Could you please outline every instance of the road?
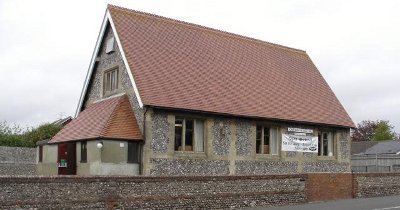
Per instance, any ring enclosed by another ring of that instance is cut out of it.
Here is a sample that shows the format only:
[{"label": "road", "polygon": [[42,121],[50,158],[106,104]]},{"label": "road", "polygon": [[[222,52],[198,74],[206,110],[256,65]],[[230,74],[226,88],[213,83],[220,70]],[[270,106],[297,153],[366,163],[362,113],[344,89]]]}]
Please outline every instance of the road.
[{"label": "road", "polygon": [[264,209],[269,210],[396,210],[396,209],[400,210],[400,196],[388,196],[386,197],[365,198],[359,199],[351,199],[334,201],[311,203],[300,205],[286,206],[276,207],[254,208],[249,208],[245,210],[260,210]]}]

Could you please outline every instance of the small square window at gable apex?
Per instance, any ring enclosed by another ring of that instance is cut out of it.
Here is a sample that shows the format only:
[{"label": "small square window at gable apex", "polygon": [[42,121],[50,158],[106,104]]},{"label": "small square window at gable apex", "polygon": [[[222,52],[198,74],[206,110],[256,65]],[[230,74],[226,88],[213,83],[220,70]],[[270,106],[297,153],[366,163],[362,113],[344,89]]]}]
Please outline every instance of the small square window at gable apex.
[{"label": "small square window at gable apex", "polygon": [[108,39],[106,43],[106,53],[109,54],[113,52],[114,52],[115,48],[114,50],[115,46],[115,39],[116,38],[112,37]]}]

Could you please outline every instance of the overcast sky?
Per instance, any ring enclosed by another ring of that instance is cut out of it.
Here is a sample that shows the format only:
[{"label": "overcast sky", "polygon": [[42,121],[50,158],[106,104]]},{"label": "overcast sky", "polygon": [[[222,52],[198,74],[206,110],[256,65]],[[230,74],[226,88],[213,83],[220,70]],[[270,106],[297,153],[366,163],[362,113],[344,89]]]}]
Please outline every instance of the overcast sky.
[{"label": "overcast sky", "polygon": [[395,126],[396,132],[400,131],[400,1],[396,0],[369,1],[363,0],[337,0],[333,1],[311,0],[261,0],[257,1],[207,0],[192,1],[188,0],[158,1],[147,0],[111,1],[96,0],[74,1],[42,1],[0,0],[0,88],[1,92],[0,111],[0,120],[27,126],[36,126],[41,123],[53,121],[61,117],[74,115],[92,54],[107,4],[112,4],[198,24],[287,46],[304,50],[308,53],[355,123],[365,120],[385,119]]}]

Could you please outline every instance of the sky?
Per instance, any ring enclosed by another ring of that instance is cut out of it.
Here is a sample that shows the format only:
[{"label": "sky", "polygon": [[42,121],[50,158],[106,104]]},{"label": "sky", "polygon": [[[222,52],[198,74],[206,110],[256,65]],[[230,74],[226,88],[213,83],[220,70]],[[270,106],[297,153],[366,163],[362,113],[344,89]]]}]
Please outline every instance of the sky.
[{"label": "sky", "polygon": [[22,126],[35,126],[75,114],[78,102],[107,4],[111,4],[197,24],[303,50],[307,52],[346,110],[356,124],[364,120],[388,120],[395,127],[396,133],[400,131],[400,1],[396,0],[371,1],[367,0],[339,0],[333,1],[311,0],[196,0],[127,0],[110,0],[60,1],[0,0],[0,90],[2,90],[0,101],[0,122],[5,121]]}]

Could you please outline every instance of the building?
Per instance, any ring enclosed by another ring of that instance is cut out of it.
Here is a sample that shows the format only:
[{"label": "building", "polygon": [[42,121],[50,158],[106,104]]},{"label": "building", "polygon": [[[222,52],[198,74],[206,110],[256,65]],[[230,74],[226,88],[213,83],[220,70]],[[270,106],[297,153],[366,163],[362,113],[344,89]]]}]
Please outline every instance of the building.
[{"label": "building", "polygon": [[400,141],[394,140],[386,140],[384,141],[375,141],[353,142],[352,145],[352,151],[353,151],[353,147],[359,148],[364,148],[364,149],[352,152],[351,160],[352,171],[357,172],[400,172]]},{"label": "building", "polygon": [[213,29],[180,21],[109,5],[106,12],[79,102],[76,118],[54,137],[45,147],[42,174],[121,175],[232,175],[257,174],[280,174],[306,172],[350,172],[350,130],[354,124],[326,82],[305,51],[291,48]]},{"label": "building", "polygon": [[364,153],[366,150],[375,145],[380,142],[378,141],[353,141],[351,147],[351,155],[356,155]]}]

